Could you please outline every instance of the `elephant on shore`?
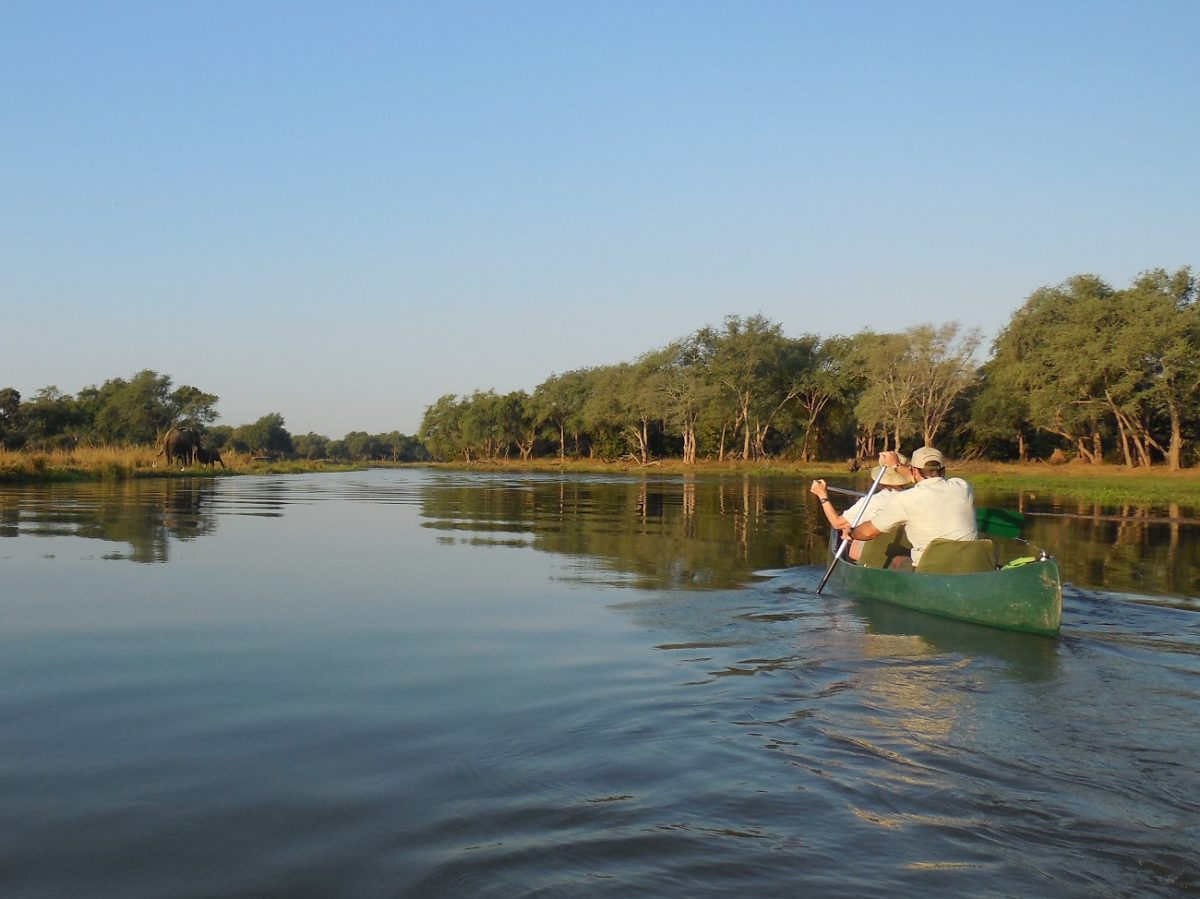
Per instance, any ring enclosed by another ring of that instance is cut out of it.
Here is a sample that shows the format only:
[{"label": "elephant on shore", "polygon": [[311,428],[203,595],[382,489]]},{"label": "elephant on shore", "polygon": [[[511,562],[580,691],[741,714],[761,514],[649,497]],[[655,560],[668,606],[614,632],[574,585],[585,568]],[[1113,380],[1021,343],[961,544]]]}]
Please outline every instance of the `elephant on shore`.
[{"label": "elephant on shore", "polygon": [[195,450],[195,460],[198,464],[210,466],[214,466],[219,463],[223,469],[226,468],[225,464],[218,450],[214,448],[206,448],[202,446],[197,446]]},{"label": "elephant on shore", "polygon": [[173,427],[164,435],[162,447],[157,455],[165,455],[168,467],[176,459],[187,465],[194,464],[196,457],[196,452],[200,446],[200,436],[195,430],[188,428],[179,429]]}]

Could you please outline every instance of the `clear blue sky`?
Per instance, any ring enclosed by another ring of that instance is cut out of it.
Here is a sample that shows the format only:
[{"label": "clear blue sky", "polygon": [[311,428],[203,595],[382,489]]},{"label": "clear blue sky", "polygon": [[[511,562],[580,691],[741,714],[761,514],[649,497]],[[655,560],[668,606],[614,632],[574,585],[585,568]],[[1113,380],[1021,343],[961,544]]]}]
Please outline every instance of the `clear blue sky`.
[{"label": "clear blue sky", "polygon": [[1200,3],[1188,2],[581,2],[0,2],[0,383],[28,395],[51,384],[68,393],[148,368],[217,394],[222,423],[237,425],[279,411],[292,433],[416,432],[425,407],[444,393],[533,388],[553,372],[630,360],[726,316],[762,313],[792,334],[833,335],[955,321],[993,336],[1034,289],[1087,271],[1123,287],[1144,269],[1200,264],[1200,79],[1195,65]]}]

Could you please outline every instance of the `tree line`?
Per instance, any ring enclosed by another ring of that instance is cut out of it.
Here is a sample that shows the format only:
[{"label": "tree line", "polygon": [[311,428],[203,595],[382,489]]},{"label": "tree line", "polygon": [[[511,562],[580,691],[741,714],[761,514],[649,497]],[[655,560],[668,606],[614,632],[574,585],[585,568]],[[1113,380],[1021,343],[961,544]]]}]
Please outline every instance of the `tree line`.
[{"label": "tree line", "polygon": [[280,458],[344,461],[378,460],[421,461],[429,458],[417,438],[394,432],[373,435],[357,430],[338,440],[314,433],[293,436],[286,428],[283,416],[275,411],[241,426],[215,425],[218,397],[189,385],[173,387],[171,377],[145,369],[128,379],[114,377],[99,387],[89,386],[72,397],[53,386],[43,388],[25,401],[15,388],[0,388],[0,446],[9,449],[46,450],[74,448],[79,445],[154,445],[172,427],[188,427],[200,432],[206,447]]},{"label": "tree line", "polygon": [[863,332],[850,336],[785,335],[780,325],[761,316],[732,316],[628,362],[553,374],[531,392],[477,391],[469,396],[445,395],[426,408],[418,436],[433,458],[473,460],[548,456],[638,460],[676,456],[690,465],[702,457],[724,460],[870,458],[883,449],[933,443],[959,458],[1010,460],[1077,458],[1092,464],[1115,460],[1136,468],[1164,461],[1172,471],[1196,462],[1200,423],[1200,317],[1196,277],[1188,269],[1146,271],[1126,289],[1116,289],[1090,274],[1035,291],[994,340],[989,358],[979,363],[980,333],[955,324],[913,326],[900,333]]},{"label": "tree line", "polygon": [[531,392],[446,394],[426,408],[418,434],[350,432],[340,439],[288,433],[282,414],[273,412],[242,426],[215,425],[217,396],[150,370],[82,389],[75,397],[48,386],[26,400],[13,388],[0,389],[0,447],[50,450],[85,444],[154,444],[170,426],[193,427],[213,449],[305,459],[418,461],[556,457],[649,460],[660,458],[735,460],[870,458],[883,449],[934,443],[955,457],[1012,460],[1076,458],[1088,463],[1117,462],[1136,468],[1164,462],[1173,471],[1200,461],[1200,305],[1196,277],[1188,269],[1147,271],[1122,290],[1090,274],[1034,291],[1001,331],[980,363],[980,333],[955,324],[914,326],[898,333],[860,332],[850,336],[785,335],[781,325],[759,315],[731,316],[627,362],[552,374]]}]

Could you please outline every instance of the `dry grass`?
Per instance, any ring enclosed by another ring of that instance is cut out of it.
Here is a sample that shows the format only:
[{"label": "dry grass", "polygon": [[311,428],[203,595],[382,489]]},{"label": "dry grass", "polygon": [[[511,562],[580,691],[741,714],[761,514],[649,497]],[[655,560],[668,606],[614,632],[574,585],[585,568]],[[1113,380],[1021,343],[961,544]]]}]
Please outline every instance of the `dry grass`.
[{"label": "dry grass", "polygon": [[30,452],[0,450],[0,481],[14,482],[48,480],[57,481],[107,479],[119,479],[130,477],[140,468],[147,468],[152,465],[155,450],[142,447],[81,447],[71,450],[34,451]]},{"label": "dry grass", "polygon": [[78,447],[71,450],[31,451],[11,451],[0,449],[0,483],[60,482],[69,481],[119,480],[134,478],[218,476],[229,474],[263,474],[350,470],[363,467],[357,465],[301,460],[262,461],[234,451],[220,453],[225,467],[194,466],[184,467],[177,462],[168,467],[163,457],[154,446],[127,445]]},{"label": "dry grass", "polygon": [[[118,480],[141,476],[166,475],[179,472],[179,466],[166,467],[164,457],[158,455],[155,447],[131,445],[127,446],[83,446],[68,450],[35,451],[31,452],[0,450],[0,482],[95,480],[99,479]],[[232,470],[237,462],[223,456]],[[199,473],[205,469],[192,468],[191,473]]]}]

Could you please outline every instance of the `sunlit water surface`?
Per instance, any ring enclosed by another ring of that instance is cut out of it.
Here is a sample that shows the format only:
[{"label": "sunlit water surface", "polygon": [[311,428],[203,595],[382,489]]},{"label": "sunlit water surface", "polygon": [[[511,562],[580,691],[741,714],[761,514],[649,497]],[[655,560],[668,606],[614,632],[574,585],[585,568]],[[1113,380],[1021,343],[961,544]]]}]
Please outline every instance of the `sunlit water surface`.
[{"label": "sunlit water surface", "polygon": [[[1200,604],[1190,597],[1198,533],[1185,514],[1114,539],[1109,523],[1030,518],[1032,536],[1070,538],[1063,633],[1058,640],[1010,634],[815,592],[825,536],[802,481],[473,475],[407,471],[0,490],[0,680],[0,895],[25,897],[450,896],[1173,896],[1200,893]],[[1077,560],[1114,559],[1118,579],[1092,583]]]}]

